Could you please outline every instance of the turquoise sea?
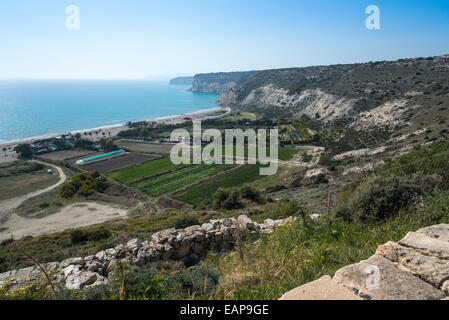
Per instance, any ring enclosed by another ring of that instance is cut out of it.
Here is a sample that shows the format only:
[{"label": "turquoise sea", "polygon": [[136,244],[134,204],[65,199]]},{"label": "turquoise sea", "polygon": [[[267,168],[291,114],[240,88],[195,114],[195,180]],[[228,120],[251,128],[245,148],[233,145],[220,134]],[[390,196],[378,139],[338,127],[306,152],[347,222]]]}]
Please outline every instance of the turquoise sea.
[{"label": "turquoise sea", "polygon": [[115,126],[132,121],[145,120],[194,112],[218,107],[217,101],[218,96],[214,94],[188,92],[189,86],[171,85],[166,83],[138,80],[0,80],[0,143],[29,138],[33,138],[102,127]]}]

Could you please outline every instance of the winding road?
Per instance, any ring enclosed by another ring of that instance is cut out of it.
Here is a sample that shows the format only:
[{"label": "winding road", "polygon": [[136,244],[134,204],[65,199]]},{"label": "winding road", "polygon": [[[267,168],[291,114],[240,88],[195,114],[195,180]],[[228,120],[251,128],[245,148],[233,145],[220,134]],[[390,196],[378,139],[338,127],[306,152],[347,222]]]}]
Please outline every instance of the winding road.
[{"label": "winding road", "polygon": [[25,201],[29,199],[52,190],[56,188],[65,182],[67,178],[65,174],[61,168],[55,165],[35,160],[30,161],[33,162],[52,167],[58,171],[60,180],[55,184],[40,190],[34,191],[24,195],[14,198],[6,200],[0,202],[0,227],[6,222],[13,213],[13,210],[19,206]]}]

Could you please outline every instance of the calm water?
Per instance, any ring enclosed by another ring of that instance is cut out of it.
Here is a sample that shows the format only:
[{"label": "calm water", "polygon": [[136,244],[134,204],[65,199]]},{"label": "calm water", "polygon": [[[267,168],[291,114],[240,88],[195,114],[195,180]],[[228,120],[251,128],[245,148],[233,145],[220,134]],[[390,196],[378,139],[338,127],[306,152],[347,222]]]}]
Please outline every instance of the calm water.
[{"label": "calm water", "polygon": [[144,120],[193,112],[218,107],[216,94],[194,93],[187,91],[190,86],[171,86],[165,83],[146,81],[115,81],[91,81],[17,80],[0,80],[0,143],[7,141],[57,134],[86,129],[117,125],[132,121]]}]

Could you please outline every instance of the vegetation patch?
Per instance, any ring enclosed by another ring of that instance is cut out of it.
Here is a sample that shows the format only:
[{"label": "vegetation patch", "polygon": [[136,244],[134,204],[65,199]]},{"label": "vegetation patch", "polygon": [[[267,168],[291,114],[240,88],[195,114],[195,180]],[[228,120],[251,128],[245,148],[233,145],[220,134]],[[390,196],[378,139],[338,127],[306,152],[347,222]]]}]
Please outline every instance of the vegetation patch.
[{"label": "vegetation patch", "polygon": [[247,165],[220,176],[211,178],[211,179],[201,184],[194,186],[186,191],[173,196],[174,199],[194,205],[198,204],[205,199],[210,199],[211,197],[220,187],[227,188],[239,186],[245,183],[251,182],[261,177],[259,171],[260,165]]},{"label": "vegetation patch", "polygon": [[109,186],[109,184],[105,178],[100,176],[99,172],[93,171],[81,173],[74,176],[63,184],[59,189],[59,193],[61,197],[67,199],[71,198],[75,196],[83,196],[85,197],[91,195],[96,192],[100,193],[105,191]]},{"label": "vegetation patch", "polygon": [[175,169],[178,166],[172,163],[170,157],[164,157],[159,159],[154,160],[130,167],[113,172],[108,174],[108,176],[117,181],[126,184],[139,179],[152,176],[163,172]]},{"label": "vegetation patch", "polygon": [[236,165],[210,165],[203,164],[199,165],[190,165],[184,168],[173,171],[132,185],[141,191],[154,197],[157,196],[175,191],[202,178],[208,177],[232,168]]}]

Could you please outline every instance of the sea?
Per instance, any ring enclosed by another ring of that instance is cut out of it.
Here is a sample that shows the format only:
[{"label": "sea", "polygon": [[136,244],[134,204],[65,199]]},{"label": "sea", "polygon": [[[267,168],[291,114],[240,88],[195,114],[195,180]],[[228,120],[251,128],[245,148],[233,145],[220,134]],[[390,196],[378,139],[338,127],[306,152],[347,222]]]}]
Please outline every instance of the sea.
[{"label": "sea", "polygon": [[170,85],[166,82],[157,82],[146,80],[0,80],[0,144],[28,139],[41,138],[71,132],[85,131],[90,129],[111,127],[123,125],[130,121],[142,121],[218,108],[218,95],[214,94],[192,92],[188,90],[191,86],[177,85]]}]

